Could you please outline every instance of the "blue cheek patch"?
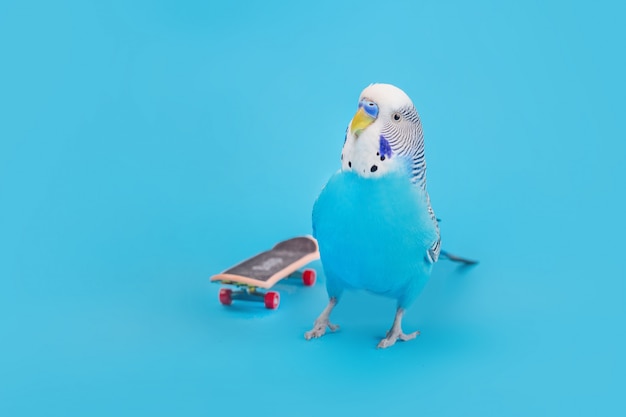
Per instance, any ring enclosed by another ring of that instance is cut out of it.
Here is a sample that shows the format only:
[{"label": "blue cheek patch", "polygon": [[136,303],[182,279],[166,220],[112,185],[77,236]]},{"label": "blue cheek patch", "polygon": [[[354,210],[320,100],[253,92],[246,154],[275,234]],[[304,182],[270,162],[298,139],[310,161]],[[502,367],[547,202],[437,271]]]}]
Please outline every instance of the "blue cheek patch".
[{"label": "blue cheek patch", "polygon": [[379,152],[381,157],[387,157],[387,158],[392,156],[392,151],[389,143],[387,139],[382,135],[381,134],[379,141]]}]

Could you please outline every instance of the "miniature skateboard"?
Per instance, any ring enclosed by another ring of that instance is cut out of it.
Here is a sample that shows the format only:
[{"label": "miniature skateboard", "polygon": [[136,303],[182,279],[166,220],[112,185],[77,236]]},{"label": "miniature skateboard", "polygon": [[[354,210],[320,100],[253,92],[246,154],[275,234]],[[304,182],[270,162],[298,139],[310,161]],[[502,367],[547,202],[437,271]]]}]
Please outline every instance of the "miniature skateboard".
[{"label": "miniature skateboard", "polygon": [[221,273],[211,277],[209,281],[235,286],[237,289],[221,288],[219,292],[219,302],[224,305],[231,305],[233,300],[262,301],[269,310],[278,308],[280,301],[280,294],[275,291],[262,291],[272,287],[281,280],[287,278],[300,278],[305,286],[313,286],[316,279],[316,271],[311,268],[298,273],[298,269],[319,258],[319,250],[316,240],[311,237],[297,237],[277,243],[272,249],[261,253],[240,263]]}]

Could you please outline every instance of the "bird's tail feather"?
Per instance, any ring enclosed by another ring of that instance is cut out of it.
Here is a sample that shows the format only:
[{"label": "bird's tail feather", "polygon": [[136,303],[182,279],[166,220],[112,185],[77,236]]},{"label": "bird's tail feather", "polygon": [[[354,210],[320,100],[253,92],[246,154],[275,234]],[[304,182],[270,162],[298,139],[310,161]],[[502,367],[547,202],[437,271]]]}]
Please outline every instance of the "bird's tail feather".
[{"label": "bird's tail feather", "polygon": [[446,251],[442,250],[440,252],[440,257],[447,259],[454,262],[458,262],[463,264],[466,265],[474,265],[478,263],[478,261],[464,258],[454,255]]}]

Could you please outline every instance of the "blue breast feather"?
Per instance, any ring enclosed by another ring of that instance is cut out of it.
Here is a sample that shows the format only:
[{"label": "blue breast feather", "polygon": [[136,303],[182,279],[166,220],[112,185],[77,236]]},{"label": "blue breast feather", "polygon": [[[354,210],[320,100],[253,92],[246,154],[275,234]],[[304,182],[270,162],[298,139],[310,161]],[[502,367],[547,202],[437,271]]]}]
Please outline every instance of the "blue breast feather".
[{"label": "blue breast feather", "polygon": [[412,184],[404,173],[395,173],[376,178],[363,178],[350,171],[336,173],[329,181],[317,199],[313,211],[313,225],[314,235],[318,240],[322,262],[326,276],[329,296],[339,296],[343,288],[363,289],[397,299],[400,307],[406,307],[417,297],[429,278],[432,265],[425,260],[426,253],[437,237],[436,229],[428,212],[428,205],[425,192]]}]

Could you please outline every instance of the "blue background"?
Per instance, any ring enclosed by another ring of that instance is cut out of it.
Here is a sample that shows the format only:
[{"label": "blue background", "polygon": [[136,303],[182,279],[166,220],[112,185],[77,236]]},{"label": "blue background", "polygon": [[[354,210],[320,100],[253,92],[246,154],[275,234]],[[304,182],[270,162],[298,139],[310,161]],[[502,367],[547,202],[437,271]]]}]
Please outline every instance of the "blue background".
[{"label": "blue background", "polygon": [[[197,415],[388,415],[625,415],[626,269],[624,262],[625,107],[624,12],[615,2],[409,2],[238,2],[120,1],[0,2],[0,411],[2,416]],[[482,260],[478,267],[462,272],[449,263],[437,264],[430,283],[405,320],[406,330],[421,329],[422,337],[384,351],[374,349],[393,319],[394,302],[364,293],[348,293],[333,315],[342,331],[308,343],[302,338],[326,302],[320,263],[320,285],[281,284],[282,303],[278,312],[265,311],[261,305],[240,303],[224,309],[217,301],[218,285],[208,283],[208,277],[280,240],[311,232],[310,213],[316,194],[339,165],[340,147],[361,90],[373,81],[400,85],[413,99],[424,124],[431,196],[447,250]]]}]

